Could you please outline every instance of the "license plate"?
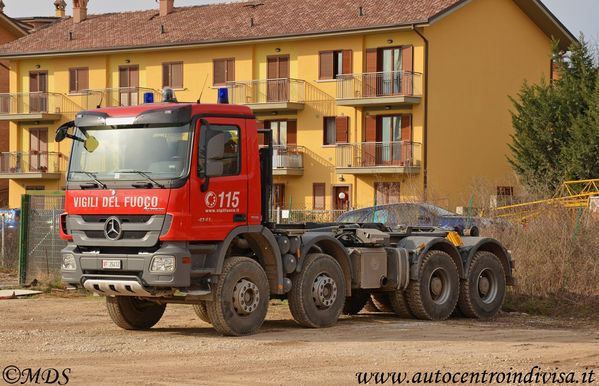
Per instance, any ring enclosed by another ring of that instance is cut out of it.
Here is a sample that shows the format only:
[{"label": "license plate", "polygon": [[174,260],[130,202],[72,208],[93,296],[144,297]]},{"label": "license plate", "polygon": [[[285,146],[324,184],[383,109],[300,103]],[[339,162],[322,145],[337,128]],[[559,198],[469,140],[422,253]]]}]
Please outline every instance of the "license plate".
[{"label": "license plate", "polygon": [[103,260],[103,268],[106,269],[120,269],[121,267],[121,261],[119,260]]}]

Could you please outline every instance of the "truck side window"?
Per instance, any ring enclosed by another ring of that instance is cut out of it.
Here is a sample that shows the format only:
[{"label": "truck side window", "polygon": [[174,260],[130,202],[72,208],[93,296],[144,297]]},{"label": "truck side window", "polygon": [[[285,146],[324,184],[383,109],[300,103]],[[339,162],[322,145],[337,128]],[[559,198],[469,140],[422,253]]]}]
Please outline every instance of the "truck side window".
[{"label": "truck side window", "polygon": [[[241,171],[241,153],[240,130],[238,126],[228,125],[223,125],[211,124],[211,128],[221,131],[225,133],[225,141],[223,164],[223,176],[230,176],[239,175]],[[205,144],[206,140],[205,135],[205,126],[200,127],[200,134],[198,144],[198,177],[204,177],[204,166]]]}]

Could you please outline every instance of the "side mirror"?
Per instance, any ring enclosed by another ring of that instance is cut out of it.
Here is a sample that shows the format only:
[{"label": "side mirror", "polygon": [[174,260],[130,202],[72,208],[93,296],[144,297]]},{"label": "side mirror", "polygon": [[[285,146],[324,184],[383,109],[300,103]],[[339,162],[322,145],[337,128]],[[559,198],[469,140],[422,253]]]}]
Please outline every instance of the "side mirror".
[{"label": "side mirror", "polygon": [[59,127],[57,128],[56,133],[55,142],[60,142],[64,140],[65,138],[69,136],[68,132],[69,128],[74,127],[74,121],[70,121],[65,123]]},{"label": "side mirror", "polygon": [[224,154],[225,134],[216,130],[208,129],[206,134],[208,138],[206,149],[206,168],[205,175],[208,177],[215,177],[222,176],[224,168],[223,160]]}]

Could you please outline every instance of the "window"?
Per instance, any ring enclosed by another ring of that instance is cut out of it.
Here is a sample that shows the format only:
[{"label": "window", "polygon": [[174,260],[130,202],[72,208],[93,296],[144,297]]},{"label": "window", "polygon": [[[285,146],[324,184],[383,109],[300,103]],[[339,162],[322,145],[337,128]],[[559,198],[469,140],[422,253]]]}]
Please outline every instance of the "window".
[{"label": "window", "polygon": [[336,79],[339,74],[350,74],[352,71],[352,50],[338,50],[336,51],[324,51],[320,52],[319,79],[323,80],[332,79]]},{"label": "window", "polygon": [[277,183],[273,184],[273,204],[274,208],[284,208],[285,188],[285,184],[280,183]]},{"label": "window", "polygon": [[40,171],[45,172],[48,168],[48,128],[32,128],[29,130],[30,136],[30,148],[29,161],[30,171]]},{"label": "window", "polygon": [[263,122],[264,128],[272,130],[273,146],[285,148],[285,147],[297,145],[297,120],[269,120]]},{"label": "window", "polygon": [[183,62],[175,62],[171,63],[163,63],[163,87],[178,88],[183,88]]},{"label": "window", "polygon": [[88,68],[69,68],[69,92],[73,93],[77,93],[89,88],[89,74]]},{"label": "window", "polygon": [[332,145],[338,143],[348,143],[348,117],[324,117],[323,140],[323,145]]},{"label": "window", "polygon": [[213,62],[213,86],[226,85],[226,82],[233,81],[235,80],[235,62],[234,58],[227,58],[223,59],[215,59]]},{"label": "window", "polygon": [[316,210],[324,210],[325,208],[325,183],[314,183],[313,186],[313,209]]},{"label": "window", "polygon": [[500,196],[513,196],[513,187],[511,186],[497,186],[497,195]]},{"label": "window", "polygon": [[376,201],[377,205],[391,204],[400,202],[400,182],[375,182],[374,185],[376,196]]},{"label": "window", "polygon": [[[222,132],[225,134],[224,143],[223,170],[222,176],[230,176],[239,175],[241,171],[241,152],[240,131],[239,127],[230,125],[216,125],[212,124],[211,128]],[[204,158],[206,143],[205,133],[206,127],[202,126],[200,133],[200,139],[198,145],[199,149],[198,154],[198,176],[203,177],[204,175]]]}]

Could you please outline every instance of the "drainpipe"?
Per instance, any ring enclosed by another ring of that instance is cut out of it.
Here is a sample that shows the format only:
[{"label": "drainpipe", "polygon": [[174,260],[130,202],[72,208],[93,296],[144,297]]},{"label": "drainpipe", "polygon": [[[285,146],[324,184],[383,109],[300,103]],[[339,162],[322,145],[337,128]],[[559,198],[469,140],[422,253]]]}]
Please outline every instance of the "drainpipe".
[{"label": "drainpipe", "polygon": [[428,124],[428,97],[429,53],[429,42],[424,35],[417,30],[416,25],[412,24],[412,30],[420,36],[424,43],[425,52],[424,67],[424,113],[423,136],[423,151],[422,155],[423,159],[423,198],[426,203],[427,200],[427,189],[428,185],[427,176],[427,152],[428,142],[427,138]]}]

